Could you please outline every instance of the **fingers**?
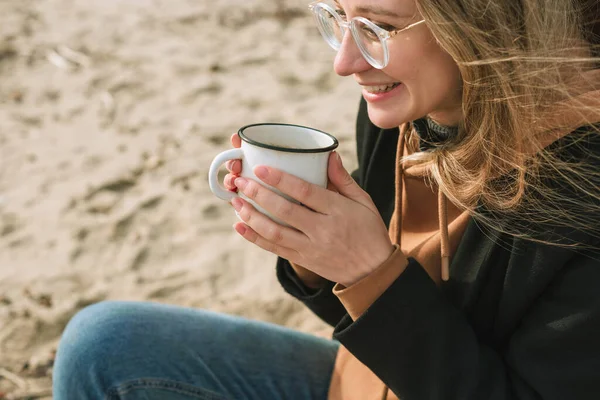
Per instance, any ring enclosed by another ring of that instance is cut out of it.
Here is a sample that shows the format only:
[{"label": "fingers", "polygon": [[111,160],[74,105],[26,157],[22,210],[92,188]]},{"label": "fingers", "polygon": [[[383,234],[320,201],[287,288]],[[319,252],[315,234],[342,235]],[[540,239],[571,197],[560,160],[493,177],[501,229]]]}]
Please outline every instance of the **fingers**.
[{"label": "fingers", "polygon": [[340,193],[339,192],[335,186],[329,181],[328,180],[327,189],[328,190],[329,190],[336,193]]},{"label": "fingers", "polygon": [[341,158],[337,152],[332,152],[328,161],[328,171],[329,185],[342,195],[355,201],[367,207],[373,211],[378,212],[370,197],[357,183],[343,166]]},{"label": "fingers", "polygon": [[[230,173],[225,176],[223,183],[226,189],[230,191],[237,192],[237,188],[234,183],[235,178],[236,178],[241,174],[242,170],[242,164],[241,160],[230,160],[225,163],[226,168]],[[241,147],[241,140],[238,134],[236,133],[231,136],[230,141],[233,147],[237,148]]]},{"label": "fingers", "polygon": [[241,160],[231,160],[226,162],[226,168],[231,172],[225,176],[223,183],[226,189],[230,191],[237,192],[237,187],[234,182],[237,177],[241,174],[242,166]]},{"label": "fingers", "polygon": [[237,187],[234,182],[235,180],[238,176],[231,174],[227,174],[224,179],[223,183],[225,188],[230,191],[237,192]]},{"label": "fingers", "polygon": [[235,133],[231,136],[230,141],[231,143],[234,148],[240,148],[241,146],[241,139],[237,133]]},{"label": "fingers", "polygon": [[279,255],[283,253],[290,252],[289,248],[300,248],[309,239],[301,232],[278,224],[265,215],[258,211],[249,203],[237,197],[232,200],[232,204],[245,224],[249,231],[243,232],[236,228],[237,231],[248,240],[258,245],[264,249]]},{"label": "fingers", "polygon": [[239,223],[234,224],[234,229],[245,239],[261,248],[287,260],[293,260],[298,254],[296,251],[282,247],[269,241],[262,237],[251,228],[247,225],[242,222],[237,222]]},{"label": "fingers", "polygon": [[317,214],[307,208],[288,200],[272,191],[255,181],[243,178],[236,178],[234,183],[243,194],[278,219],[302,231],[319,223],[316,220]]},{"label": "fingers", "polygon": [[241,160],[237,159],[239,160],[230,160],[225,163],[226,168],[232,173],[237,175],[241,174],[242,170],[242,164]]},{"label": "fingers", "polygon": [[227,190],[237,192],[237,187],[234,182],[237,177],[241,174],[242,169],[242,165],[241,160],[231,160],[226,162],[226,168],[231,172],[226,175],[223,182],[225,187]]},{"label": "fingers", "polygon": [[255,175],[264,182],[313,210],[323,214],[327,214],[330,199],[333,194],[331,191],[314,184],[310,183],[299,178],[276,169],[264,166],[257,166],[254,170]]}]

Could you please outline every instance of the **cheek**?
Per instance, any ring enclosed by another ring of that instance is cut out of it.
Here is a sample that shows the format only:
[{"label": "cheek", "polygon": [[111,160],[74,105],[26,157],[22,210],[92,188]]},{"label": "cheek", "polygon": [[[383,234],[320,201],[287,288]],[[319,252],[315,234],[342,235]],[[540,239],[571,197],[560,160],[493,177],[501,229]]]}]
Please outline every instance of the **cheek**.
[{"label": "cheek", "polygon": [[409,37],[402,39],[398,44],[397,51],[392,52],[389,65],[386,69],[386,73],[391,76],[396,77],[403,82],[408,83],[415,80],[418,76],[423,66],[423,57],[427,55],[427,51],[422,40],[413,40]]},{"label": "cheek", "polygon": [[390,65],[386,70],[386,74],[403,82],[411,89],[415,90],[419,87],[424,87],[428,91],[436,87],[440,89],[450,86],[456,87],[460,86],[460,75],[458,67],[454,61],[437,43],[432,35],[426,35],[418,40],[410,37],[404,38],[399,44],[398,51],[395,58],[393,53],[390,61]]},{"label": "cheek", "polygon": [[393,53],[389,66],[383,71],[387,76],[395,81],[401,81],[406,87],[406,91],[401,95],[386,102],[368,105],[370,119],[378,126],[384,128],[390,128],[437,111],[452,111],[460,108],[461,96],[461,81],[458,67],[449,55],[439,47],[434,39],[431,37],[420,40],[412,40],[406,39],[400,42],[397,52]]},{"label": "cheek", "polygon": [[423,48],[419,63],[413,72],[411,82],[409,82],[409,87],[415,102],[421,104],[426,108],[437,107],[439,102],[450,103],[459,102],[461,97],[461,88],[462,86],[458,67],[452,58],[443,50],[433,41]]},{"label": "cheek", "polygon": [[452,59],[445,52],[437,57],[433,58],[429,64],[429,70],[425,77],[422,77],[422,81],[430,86],[434,86],[439,88],[439,91],[449,92],[453,93],[457,92],[461,85],[460,73],[458,67]]}]

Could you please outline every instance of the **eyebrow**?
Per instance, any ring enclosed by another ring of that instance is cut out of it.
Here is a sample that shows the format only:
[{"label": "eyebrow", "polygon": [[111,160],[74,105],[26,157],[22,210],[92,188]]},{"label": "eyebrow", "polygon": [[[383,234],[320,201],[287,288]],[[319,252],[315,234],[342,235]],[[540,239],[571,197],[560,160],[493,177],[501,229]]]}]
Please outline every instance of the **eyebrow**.
[{"label": "eyebrow", "polygon": [[384,16],[396,18],[411,18],[407,15],[401,15],[392,11],[376,6],[361,6],[356,8],[356,13],[368,13],[370,14]]},{"label": "eyebrow", "polygon": [[[360,6],[356,8],[356,13],[366,14],[370,14],[389,17],[396,18],[411,18],[415,15],[405,15],[407,14],[402,15],[386,9],[379,6]],[[341,8],[338,0],[334,0],[334,2],[337,6]]]}]

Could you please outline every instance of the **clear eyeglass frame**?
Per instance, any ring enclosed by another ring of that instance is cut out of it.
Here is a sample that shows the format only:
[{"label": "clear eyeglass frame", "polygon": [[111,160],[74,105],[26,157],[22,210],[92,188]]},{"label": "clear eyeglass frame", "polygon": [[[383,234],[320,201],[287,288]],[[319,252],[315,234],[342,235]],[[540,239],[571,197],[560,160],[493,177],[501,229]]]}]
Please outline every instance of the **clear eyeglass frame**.
[{"label": "clear eyeglass frame", "polygon": [[[363,56],[370,65],[377,69],[383,69],[389,64],[389,50],[386,42],[393,37],[425,22],[425,19],[410,24],[403,28],[391,31],[382,28],[366,18],[362,17],[355,17],[348,21],[344,21],[335,9],[331,6],[321,1],[316,1],[308,5],[309,9],[313,12],[319,30],[322,36],[332,49],[338,52],[341,47],[341,42],[331,35],[326,32],[320,20],[321,16],[319,12],[323,10],[331,14],[336,20],[341,30],[342,38],[345,36],[346,31],[350,31],[354,40]],[[356,23],[357,21],[365,25],[377,35],[383,50],[383,60],[378,60],[371,55],[361,39]]]}]

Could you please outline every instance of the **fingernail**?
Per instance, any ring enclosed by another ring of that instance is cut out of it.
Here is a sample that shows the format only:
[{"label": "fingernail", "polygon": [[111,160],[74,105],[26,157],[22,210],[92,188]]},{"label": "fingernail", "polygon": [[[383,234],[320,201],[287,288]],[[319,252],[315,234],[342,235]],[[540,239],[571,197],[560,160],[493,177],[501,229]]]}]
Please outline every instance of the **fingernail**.
[{"label": "fingernail", "polygon": [[255,173],[258,178],[263,179],[267,178],[269,174],[269,172],[267,168],[263,166],[260,166],[255,169]]},{"label": "fingernail", "polygon": [[237,223],[233,225],[234,229],[241,235],[244,235],[246,232],[246,228],[244,224],[237,224]]},{"label": "fingernail", "polygon": [[337,160],[340,165],[343,165],[343,163],[340,155],[337,151],[336,154]]},{"label": "fingernail", "polygon": [[236,211],[240,211],[243,206],[243,204],[242,200],[236,197],[234,198],[233,198],[231,202],[233,206]]},{"label": "fingernail", "polygon": [[237,187],[243,190],[246,186],[247,185],[247,181],[245,178],[237,177],[234,182]]}]

